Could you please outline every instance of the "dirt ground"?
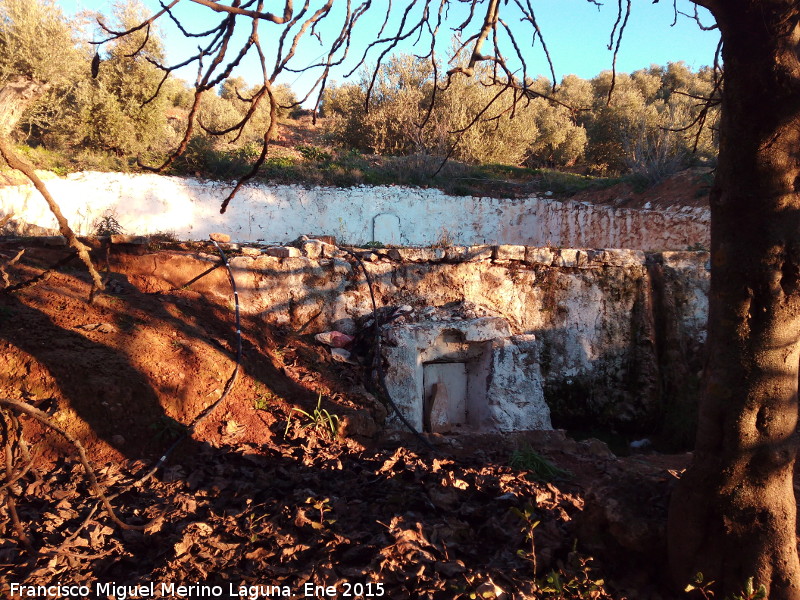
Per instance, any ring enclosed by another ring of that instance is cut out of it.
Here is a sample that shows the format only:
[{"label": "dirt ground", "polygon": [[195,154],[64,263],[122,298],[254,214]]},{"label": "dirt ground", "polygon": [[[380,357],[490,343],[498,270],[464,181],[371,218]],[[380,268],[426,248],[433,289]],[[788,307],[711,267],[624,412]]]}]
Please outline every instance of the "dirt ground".
[{"label": "dirt ground", "polygon": [[611,205],[619,208],[656,209],[665,209],[673,206],[684,207],[708,207],[708,197],[714,177],[707,168],[696,168],[681,171],[652,186],[643,184],[638,187],[629,181],[605,188],[589,190],[576,194],[570,198],[575,201],[586,201],[595,204]]},{"label": "dirt ground", "polygon": [[[303,597],[306,584],[333,587],[316,593],[321,598],[369,597],[408,598],[669,597],[662,579],[666,496],[689,457],[640,454],[618,459],[598,440],[576,441],[559,432],[529,432],[512,435],[426,436],[431,449],[407,434],[382,427],[388,410],[365,387],[361,368],[337,362],[309,335],[270,327],[256,317],[242,317],[242,366],[229,394],[191,433],[153,478],[136,481],[200,414],[219,399],[236,365],[236,329],[231,298],[209,298],[186,286],[155,285],[124,271],[125,258],[96,251],[98,265],[106,267],[107,290],[88,303],[89,285],[84,269],[74,260],[38,284],[0,297],[0,397],[26,402],[80,441],[120,520],[134,528],[117,525],[98,501],[73,446],[51,428],[26,415],[19,418],[30,461],[18,439],[11,410],[2,412],[8,459],[0,473],[5,483],[0,511],[0,590],[12,597],[10,584],[89,586],[93,597],[110,597],[103,585],[153,585],[157,597],[180,597],[168,584],[202,586],[186,597],[200,597],[204,586],[220,586],[224,597]],[[0,244],[0,256],[8,259],[24,248],[20,261],[5,270],[12,285],[37,275],[65,254],[64,249],[17,242]]]}]

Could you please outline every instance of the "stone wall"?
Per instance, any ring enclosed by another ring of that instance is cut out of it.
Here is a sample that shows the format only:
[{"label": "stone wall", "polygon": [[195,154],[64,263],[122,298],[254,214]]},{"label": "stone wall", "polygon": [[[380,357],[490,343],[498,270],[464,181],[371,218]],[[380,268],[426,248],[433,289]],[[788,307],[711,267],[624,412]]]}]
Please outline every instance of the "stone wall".
[{"label": "stone wall", "polygon": [[[665,211],[624,209],[543,198],[509,199],[449,196],[438,190],[400,187],[312,188],[263,184],[243,187],[224,216],[219,213],[219,205],[231,188],[227,184],[194,179],[145,174],[95,173],[90,172],[49,179],[47,184],[76,233],[91,234],[98,219],[112,213],[128,234],[147,234],[169,231],[186,240],[206,239],[212,231],[228,232],[236,242],[286,243],[303,234],[335,236],[340,243],[356,244],[375,240],[387,245],[433,245],[444,242],[457,245],[494,244],[524,244],[533,246],[631,248],[650,251],[679,250],[709,243],[708,210],[676,207]],[[43,200],[31,186],[0,186],[0,215],[15,214],[12,225],[17,232],[41,234],[55,232],[55,222]]]},{"label": "stone wall", "polygon": [[[530,349],[525,356],[535,356],[538,382],[528,387],[535,391],[540,386],[556,427],[588,422],[645,433],[663,418],[675,398],[688,398],[701,365],[707,309],[708,254],[703,252],[645,252],[634,250],[561,249],[505,245],[437,248],[398,248],[361,251],[362,261],[373,282],[379,307],[409,306],[418,319],[435,322],[443,309],[455,319],[501,318],[507,324],[509,337],[495,340],[498,352],[517,335]],[[243,310],[274,324],[311,334],[333,329],[356,333],[358,320],[373,311],[369,291],[358,262],[335,246],[309,241],[285,257],[270,256],[255,247],[232,259]],[[165,252],[143,256],[119,256],[117,268],[140,287],[150,292],[181,286],[217,261],[217,256]],[[219,269],[191,286],[222,303],[230,303],[230,290],[224,270]],[[389,324],[383,334],[389,344],[393,335]]]}]

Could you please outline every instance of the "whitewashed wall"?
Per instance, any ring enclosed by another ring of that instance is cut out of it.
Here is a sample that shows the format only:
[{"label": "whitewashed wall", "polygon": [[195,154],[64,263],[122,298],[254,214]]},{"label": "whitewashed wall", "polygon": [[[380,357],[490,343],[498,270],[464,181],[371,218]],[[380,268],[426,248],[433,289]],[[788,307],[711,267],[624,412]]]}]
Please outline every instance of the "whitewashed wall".
[{"label": "whitewashed wall", "polygon": [[[261,184],[243,188],[223,216],[218,209],[231,186],[215,182],[157,175],[86,172],[48,180],[47,184],[73,228],[81,234],[92,234],[95,222],[105,214],[113,214],[128,234],[143,234],[172,231],[182,239],[202,239],[216,231],[229,233],[236,242],[288,242],[303,234],[335,236],[342,243],[359,243],[373,240],[396,245],[429,245],[444,241],[457,245],[498,244],[655,250],[682,249],[696,244],[709,245],[708,212],[703,209],[679,209],[660,212],[614,208],[540,198],[512,199],[449,196],[437,190],[399,187],[314,188]],[[54,229],[56,224],[41,196],[30,186],[0,186],[0,215],[14,213],[17,230],[37,228]]]}]

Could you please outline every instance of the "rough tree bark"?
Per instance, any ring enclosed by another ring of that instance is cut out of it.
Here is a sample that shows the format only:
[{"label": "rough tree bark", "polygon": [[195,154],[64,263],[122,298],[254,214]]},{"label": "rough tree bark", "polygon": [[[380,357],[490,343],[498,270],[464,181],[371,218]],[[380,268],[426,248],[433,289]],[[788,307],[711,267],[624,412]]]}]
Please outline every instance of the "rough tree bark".
[{"label": "rough tree bark", "polygon": [[724,594],[740,593],[749,577],[766,586],[770,600],[800,598],[800,564],[798,560],[793,475],[797,443],[800,312],[800,8],[795,0],[703,0],[716,18],[723,40],[724,81],[719,162],[711,198],[711,250],[712,264],[706,368],[694,459],[672,496],[669,519],[670,568],[676,584],[683,586],[698,572],[718,582]]},{"label": "rough tree bark", "polygon": [[36,82],[24,76],[17,76],[9,80],[0,90],[0,154],[10,167],[23,173],[40,193],[45,200],[56,219],[61,233],[67,239],[68,245],[76,251],[80,259],[86,266],[92,279],[92,290],[88,301],[93,299],[95,291],[104,289],[101,278],[90,259],[88,248],[78,240],[61,211],[59,206],[35,171],[33,166],[21,159],[14,153],[8,136],[21,117],[28,105],[47,89],[47,85]]}]

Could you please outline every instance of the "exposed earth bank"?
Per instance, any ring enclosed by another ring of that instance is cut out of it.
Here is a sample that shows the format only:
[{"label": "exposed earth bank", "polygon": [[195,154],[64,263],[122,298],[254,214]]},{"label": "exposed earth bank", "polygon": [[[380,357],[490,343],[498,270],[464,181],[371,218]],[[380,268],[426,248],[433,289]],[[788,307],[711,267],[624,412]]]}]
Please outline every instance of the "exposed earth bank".
[{"label": "exposed earth bank", "polygon": [[[0,296],[0,396],[32,405],[83,443],[101,486],[112,498],[120,519],[144,530],[116,526],[94,498],[73,446],[51,429],[23,415],[24,446],[17,441],[10,411],[3,412],[9,460],[0,512],[0,582],[5,594],[10,583],[57,584],[112,582],[135,585],[153,582],[214,585],[267,583],[285,587],[297,598],[306,583],[336,587],[341,598],[347,584],[380,583],[389,598],[550,597],[666,597],[668,590],[661,578],[664,553],[663,536],[668,491],[688,457],[640,454],[618,459],[599,440],[573,441],[559,431],[509,435],[426,436],[434,451],[407,435],[383,429],[387,410],[363,385],[364,374],[356,367],[337,362],[307,334],[271,326],[255,317],[242,317],[242,367],[229,395],[199,425],[156,476],[126,490],[203,411],[219,399],[236,363],[236,331],[232,299],[210,298],[192,290],[189,273],[180,289],[139,289],[99,251],[97,264],[107,267],[107,289],[88,305],[89,279],[74,261],[36,285]],[[18,242],[0,247],[1,264],[26,249],[19,261],[5,269],[12,285],[40,275],[63,251]],[[574,586],[567,592],[557,592],[556,579]]]}]

